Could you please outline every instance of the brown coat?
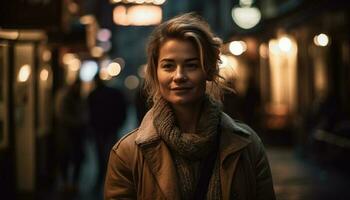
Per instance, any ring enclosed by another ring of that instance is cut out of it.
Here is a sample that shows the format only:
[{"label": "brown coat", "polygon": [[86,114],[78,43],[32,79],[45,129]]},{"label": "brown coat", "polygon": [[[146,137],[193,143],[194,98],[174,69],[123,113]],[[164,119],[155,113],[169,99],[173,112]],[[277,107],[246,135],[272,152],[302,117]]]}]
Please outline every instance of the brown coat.
[{"label": "brown coat", "polygon": [[[148,112],[144,118],[139,128],[133,131],[121,139],[111,150],[107,172],[104,193],[106,200],[125,199],[147,199],[151,200],[160,199],[180,199],[180,195],[175,167],[168,148],[158,135],[153,125],[153,119],[152,112]],[[245,125],[234,121],[223,112],[221,123],[220,161],[221,165],[220,170],[221,187],[223,199],[256,200],[274,200],[275,198],[269,164],[262,144],[255,132]]]}]

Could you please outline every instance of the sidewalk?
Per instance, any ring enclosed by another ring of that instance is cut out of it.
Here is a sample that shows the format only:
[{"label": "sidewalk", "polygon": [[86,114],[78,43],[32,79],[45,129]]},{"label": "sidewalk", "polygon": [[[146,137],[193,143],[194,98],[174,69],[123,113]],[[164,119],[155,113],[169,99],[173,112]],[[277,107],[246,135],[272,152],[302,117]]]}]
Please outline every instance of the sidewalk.
[{"label": "sidewalk", "polygon": [[292,148],[280,147],[270,147],[266,149],[270,162],[276,195],[278,200],[341,200],[350,199],[350,195],[348,186],[349,184],[349,178],[335,169],[328,169],[318,166],[321,165],[310,161],[299,158]]}]

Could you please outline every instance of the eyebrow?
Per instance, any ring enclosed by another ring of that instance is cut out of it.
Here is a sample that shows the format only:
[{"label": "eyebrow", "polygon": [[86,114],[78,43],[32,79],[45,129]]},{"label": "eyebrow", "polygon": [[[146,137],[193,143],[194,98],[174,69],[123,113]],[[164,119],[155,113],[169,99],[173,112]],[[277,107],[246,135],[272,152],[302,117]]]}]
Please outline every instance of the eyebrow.
[{"label": "eyebrow", "polygon": [[[195,58],[189,58],[185,59],[185,62],[195,61],[199,61],[199,58],[193,57]],[[161,58],[160,62],[166,61],[164,62],[170,62],[174,61],[174,59],[166,58],[162,59]]]}]

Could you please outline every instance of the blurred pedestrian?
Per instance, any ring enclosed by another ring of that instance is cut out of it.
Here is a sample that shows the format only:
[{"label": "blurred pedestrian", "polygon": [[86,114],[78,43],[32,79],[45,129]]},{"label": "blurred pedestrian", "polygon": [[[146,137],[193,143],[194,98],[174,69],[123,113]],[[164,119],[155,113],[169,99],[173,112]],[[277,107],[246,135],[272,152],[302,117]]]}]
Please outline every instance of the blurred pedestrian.
[{"label": "blurred pedestrian", "polygon": [[143,82],[140,87],[139,87],[137,92],[135,96],[134,103],[136,108],[137,120],[138,124],[140,124],[144,116],[150,108],[151,106],[151,102],[148,101],[147,95],[144,90],[143,87]]},{"label": "blurred pedestrian", "polygon": [[256,84],[256,80],[254,76],[252,75],[249,76],[247,88],[242,100],[242,120],[254,129],[259,128],[260,126],[260,121],[261,117],[260,116],[261,102],[260,91],[258,85]]},{"label": "blurred pedestrian", "polygon": [[235,92],[229,91],[224,91],[222,105],[223,103],[223,111],[229,116],[233,119],[239,120],[242,121],[242,116],[241,112],[242,108],[241,109],[242,102],[241,104],[242,98],[236,91],[235,85],[236,81],[235,77],[225,77],[226,85],[226,86],[230,88]]},{"label": "blurred pedestrian", "polygon": [[[58,164],[63,181],[64,189],[70,192],[76,192],[78,189],[78,183],[82,164],[84,157],[84,144],[86,136],[86,129],[88,120],[88,116],[86,103],[81,94],[81,81],[77,78],[74,83],[65,87],[61,88],[57,94],[56,99],[55,114],[58,126],[56,137],[57,150]],[[70,169],[72,169],[72,173],[70,173]]]},{"label": "blurred pedestrian", "polygon": [[95,77],[95,87],[88,97],[88,102],[90,114],[90,124],[92,129],[94,141],[96,145],[97,150],[98,162],[98,175],[96,185],[96,189],[98,190],[102,187],[106,170],[108,159],[109,151],[117,140],[118,136],[117,132],[122,126],[126,120],[127,104],[126,99],[124,95],[119,89],[106,86],[100,78],[98,74]]},{"label": "blurred pedestrian", "polygon": [[111,150],[105,184],[105,199],[225,199],[274,200],[275,198],[269,165],[262,142],[254,131],[246,125],[235,121],[222,112],[218,104],[222,93],[218,73],[218,68],[221,40],[214,35],[205,21],[193,13],[189,13],[174,18],[161,24],[152,33],[148,47],[148,62],[145,79],[146,86],[149,96],[153,98],[153,105],[150,111],[144,117],[140,127],[130,133],[118,142]]}]

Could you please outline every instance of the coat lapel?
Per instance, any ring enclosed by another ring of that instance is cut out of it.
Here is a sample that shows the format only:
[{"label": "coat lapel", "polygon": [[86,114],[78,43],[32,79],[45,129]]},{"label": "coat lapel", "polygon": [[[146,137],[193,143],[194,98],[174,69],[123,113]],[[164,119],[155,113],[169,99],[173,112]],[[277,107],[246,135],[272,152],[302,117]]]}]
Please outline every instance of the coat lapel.
[{"label": "coat lapel", "polygon": [[223,112],[221,121],[221,125],[222,131],[221,129],[220,150],[220,161],[221,163],[220,176],[222,191],[222,195],[223,199],[230,199],[230,194],[232,182],[235,170],[239,159],[241,154],[240,150],[247,146],[251,141],[249,137],[250,133],[246,130],[241,127],[228,116]]},{"label": "coat lapel", "polygon": [[180,199],[178,187],[177,183],[177,179],[176,170],[169,151],[167,147],[159,140],[153,144],[142,147],[142,151],[150,170],[157,182],[166,200],[167,199]]},{"label": "coat lapel", "polygon": [[[161,140],[153,125],[152,108],[146,115],[140,126],[135,143],[139,146],[152,174],[156,180],[162,192],[165,199],[180,199],[180,191],[177,184],[177,178],[175,166],[168,148],[166,146]],[[221,123],[220,156],[221,169],[220,170],[220,175],[223,199],[230,199],[230,194],[233,177],[240,155],[240,150],[247,146],[251,141],[250,137],[250,132],[241,127],[228,116],[224,113],[222,114]]]},{"label": "coat lapel", "polygon": [[164,142],[162,142],[155,129],[153,125],[153,119],[151,114],[152,110],[146,114],[140,126],[139,130],[139,134],[136,139],[136,143],[141,149],[142,153],[151,172],[158,184],[159,188],[160,188],[165,199],[180,199],[180,195],[177,183],[177,176],[175,167],[170,153]]}]

